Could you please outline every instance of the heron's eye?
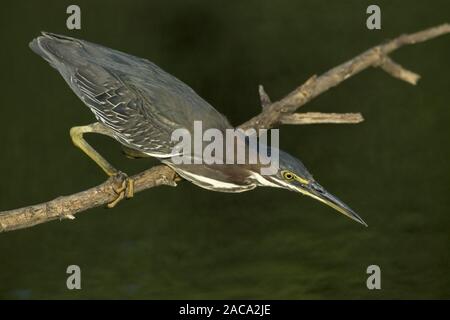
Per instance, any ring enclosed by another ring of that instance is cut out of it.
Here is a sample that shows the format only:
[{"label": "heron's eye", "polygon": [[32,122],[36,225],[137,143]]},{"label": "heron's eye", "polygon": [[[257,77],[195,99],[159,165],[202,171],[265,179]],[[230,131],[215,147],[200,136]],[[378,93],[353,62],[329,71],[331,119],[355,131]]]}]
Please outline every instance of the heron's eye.
[{"label": "heron's eye", "polygon": [[288,171],[284,171],[283,170],[282,175],[284,179],[289,181],[290,180],[294,179],[294,174]]}]

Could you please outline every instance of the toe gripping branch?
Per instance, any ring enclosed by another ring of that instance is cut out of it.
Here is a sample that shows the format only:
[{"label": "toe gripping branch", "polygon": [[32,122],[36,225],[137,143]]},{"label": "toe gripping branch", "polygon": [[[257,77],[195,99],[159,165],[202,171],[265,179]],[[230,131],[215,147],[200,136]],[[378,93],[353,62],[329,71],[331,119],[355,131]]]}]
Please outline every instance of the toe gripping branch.
[{"label": "toe gripping branch", "polygon": [[113,191],[116,195],[116,198],[111,202],[107,204],[107,208],[111,208],[115,207],[118,203],[124,199],[131,199],[134,195],[134,180],[126,175],[125,173],[120,172],[115,175],[111,177],[114,181],[113,188],[112,186]]}]

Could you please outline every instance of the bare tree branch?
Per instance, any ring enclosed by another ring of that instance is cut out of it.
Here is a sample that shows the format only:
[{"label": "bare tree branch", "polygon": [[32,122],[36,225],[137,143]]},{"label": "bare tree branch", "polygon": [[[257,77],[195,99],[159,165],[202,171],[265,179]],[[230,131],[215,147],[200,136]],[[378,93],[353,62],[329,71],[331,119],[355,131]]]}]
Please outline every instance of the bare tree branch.
[{"label": "bare tree branch", "polygon": [[[359,113],[353,114],[294,113],[297,109],[329,89],[339,84],[350,77],[370,67],[379,67],[390,75],[415,85],[420,76],[403,68],[388,57],[389,54],[403,46],[423,42],[445,34],[450,33],[450,24],[446,23],[442,25],[411,34],[403,35],[383,44],[370,49],[350,60],[328,71],[319,77],[313,76],[309,80],[280,100],[272,103],[269,97],[262,86],[259,87],[260,97],[263,108],[262,112],[239,127],[243,129],[252,128],[269,128],[283,123],[290,124],[345,123],[357,123],[363,120]],[[0,212],[0,232],[14,230],[29,227],[56,219],[73,219],[75,214],[91,208],[107,204],[116,198],[114,187],[120,182],[111,178],[105,182],[95,187],[72,195],[60,197],[44,203],[8,211]],[[132,177],[135,182],[135,192],[163,185],[175,186],[179,178],[173,170],[166,166],[159,165]]]},{"label": "bare tree branch", "polygon": [[[74,219],[75,214],[86,210],[92,208],[104,205],[114,200],[117,196],[114,191],[114,187],[121,184],[121,181],[116,181],[113,177],[101,184],[84,191],[67,196],[62,196],[47,202],[0,213],[0,232],[8,231],[30,227],[45,222],[51,221],[57,219]],[[175,172],[165,165],[159,165],[142,172],[132,177],[134,180],[135,193],[154,187],[163,185],[174,186],[179,179]]]},{"label": "bare tree branch", "polygon": [[381,45],[376,46],[366,51],[352,59],[328,71],[319,77],[312,77],[305,83],[280,100],[275,102],[263,109],[261,113],[251,119],[240,127],[244,129],[253,128],[269,128],[280,124],[280,119],[286,114],[290,114],[316,97],[331,88],[338,85],[345,80],[362,71],[370,67],[377,67],[387,55],[405,45],[415,44],[429,40],[442,35],[450,33],[450,24],[446,23],[439,26],[428,29],[415,33],[403,35]]}]

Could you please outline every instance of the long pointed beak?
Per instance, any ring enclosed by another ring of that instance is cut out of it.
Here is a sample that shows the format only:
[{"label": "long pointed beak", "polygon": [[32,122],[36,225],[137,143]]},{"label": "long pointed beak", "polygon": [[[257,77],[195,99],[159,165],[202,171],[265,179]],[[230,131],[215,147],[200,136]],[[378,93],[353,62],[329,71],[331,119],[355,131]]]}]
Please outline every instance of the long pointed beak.
[{"label": "long pointed beak", "polygon": [[302,193],[313,198],[322,202],[348,217],[353,220],[358,222],[367,227],[368,226],[360,216],[339,199],[327,191],[321,186],[316,182],[312,182],[307,185],[303,185],[300,187],[296,187],[297,190]]}]

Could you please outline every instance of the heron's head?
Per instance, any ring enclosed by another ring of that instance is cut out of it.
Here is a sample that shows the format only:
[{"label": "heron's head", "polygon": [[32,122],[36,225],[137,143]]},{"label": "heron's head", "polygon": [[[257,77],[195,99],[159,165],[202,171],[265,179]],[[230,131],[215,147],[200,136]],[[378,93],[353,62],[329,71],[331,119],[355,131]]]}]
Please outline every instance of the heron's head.
[{"label": "heron's head", "polygon": [[264,179],[277,186],[306,195],[326,204],[339,212],[356,221],[366,226],[367,225],[355,212],[339,199],[324,189],[311,175],[301,161],[285,152],[279,150],[279,164],[277,172],[271,175],[264,176]]}]

